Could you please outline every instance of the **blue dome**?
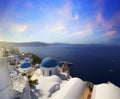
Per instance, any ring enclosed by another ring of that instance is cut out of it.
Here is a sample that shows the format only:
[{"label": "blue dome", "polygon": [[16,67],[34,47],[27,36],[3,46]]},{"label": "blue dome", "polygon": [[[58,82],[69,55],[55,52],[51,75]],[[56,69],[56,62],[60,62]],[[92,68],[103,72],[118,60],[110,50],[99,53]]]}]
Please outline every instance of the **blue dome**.
[{"label": "blue dome", "polygon": [[57,66],[57,64],[55,60],[49,57],[45,58],[44,58],[41,63],[40,66],[45,68],[49,68]]},{"label": "blue dome", "polygon": [[31,66],[30,62],[28,60],[24,60],[26,61],[20,65],[22,66],[19,67],[23,68],[27,68]]}]

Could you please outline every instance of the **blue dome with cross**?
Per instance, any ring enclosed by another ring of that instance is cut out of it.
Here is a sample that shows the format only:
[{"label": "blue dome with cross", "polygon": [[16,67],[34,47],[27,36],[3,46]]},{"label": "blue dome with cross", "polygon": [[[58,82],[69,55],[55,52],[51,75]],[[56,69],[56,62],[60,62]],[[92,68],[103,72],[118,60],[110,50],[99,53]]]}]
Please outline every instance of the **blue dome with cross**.
[{"label": "blue dome with cross", "polygon": [[31,63],[27,60],[24,60],[26,61],[19,66],[22,68],[26,68],[31,67]]},{"label": "blue dome with cross", "polygon": [[52,58],[50,57],[46,57],[48,58],[44,58],[41,63],[40,66],[40,67],[49,68],[56,67],[57,65],[56,61]]}]

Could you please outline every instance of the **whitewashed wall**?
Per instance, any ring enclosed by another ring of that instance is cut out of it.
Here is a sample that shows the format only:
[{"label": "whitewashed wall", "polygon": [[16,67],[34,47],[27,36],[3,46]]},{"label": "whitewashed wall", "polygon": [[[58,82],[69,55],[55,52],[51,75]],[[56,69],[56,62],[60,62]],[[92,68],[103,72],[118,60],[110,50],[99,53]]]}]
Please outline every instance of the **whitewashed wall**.
[{"label": "whitewashed wall", "polygon": [[0,99],[11,99],[13,96],[13,92],[12,83],[10,77],[8,68],[6,60],[2,58],[0,58]]},{"label": "whitewashed wall", "polygon": [[44,71],[44,76],[49,76],[49,71],[51,71],[51,75],[56,75],[57,73],[57,68],[59,67],[55,66],[57,67],[48,68],[40,67],[41,72],[42,76]]}]

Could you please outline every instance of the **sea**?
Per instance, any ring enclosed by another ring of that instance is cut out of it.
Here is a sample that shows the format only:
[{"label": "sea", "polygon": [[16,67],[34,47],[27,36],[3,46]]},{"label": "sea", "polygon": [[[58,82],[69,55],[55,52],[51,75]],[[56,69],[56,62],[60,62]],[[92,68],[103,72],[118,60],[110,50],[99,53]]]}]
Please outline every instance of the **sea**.
[{"label": "sea", "polygon": [[55,59],[58,63],[61,61],[67,61],[72,63],[72,65],[70,67],[70,75],[73,77],[78,77],[83,80],[85,81],[89,81],[95,83],[93,84],[98,84],[103,83],[110,82],[120,87],[120,46],[104,46],[84,45],[49,45],[47,46],[20,46],[18,47],[21,52],[23,51],[30,52],[31,52],[37,55],[42,58],[49,57],[51,57]]}]

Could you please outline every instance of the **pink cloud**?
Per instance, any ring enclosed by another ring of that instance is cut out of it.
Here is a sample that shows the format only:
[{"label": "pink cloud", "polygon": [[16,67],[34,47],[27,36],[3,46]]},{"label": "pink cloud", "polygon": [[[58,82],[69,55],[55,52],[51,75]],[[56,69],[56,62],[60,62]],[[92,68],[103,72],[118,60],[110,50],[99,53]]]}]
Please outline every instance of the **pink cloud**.
[{"label": "pink cloud", "polygon": [[105,20],[103,16],[101,11],[98,11],[96,15],[96,20],[97,24],[102,24],[102,27],[106,30],[110,30],[114,28],[115,27],[120,25],[120,17],[119,19],[120,15],[120,11],[116,12],[109,20]]},{"label": "pink cloud", "polygon": [[116,26],[120,25],[120,11],[119,11],[115,13],[111,19],[112,20],[110,20],[113,25]]},{"label": "pink cloud", "polygon": [[28,26],[24,24],[19,24],[21,25],[17,24],[12,24],[12,27],[11,25],[10,30],[14,33],[22,33],[26,31],[28,27]]},{"label": "pink cloud", "polygon": [[96,17],[96,19],[97,23],[104,23],[104,20],[101,12],[97,12]]},{"label": "pink cloud", "polygon": [[112,29],[120,25],[120,11],[116,12],[110,19],[111,20],[106,21],[104,25],[107,30]]},{"label": "pink cloud", "polygon": [[92,30],[91,28],[88,29],[79,31],[74,35],[82,36],[91,35],[93,31]]},{"label": "pink cloud", "polygon": [[115,30],[111,30],[113,31],[109,31],[104,34],[107,36],[111,36],[115,35],[117,31]]},{"label": "pink cloud", "polygon": [[72,12],[73,6],[71,1],[70,0],[66,0],[63,6],[58,9],[59,14],[63,17],[66,19],[64,20],[70,20],[72,17]]},{"label": "pink cloud", "polygon": [[81,26],[82,28],[77,30],[77,32],[73,34],[76,36],[83,36],[92,35],[94,32],[94,24],[90,23],[92,22],[88,22]]},{"label": "pink cloud", "polygon": [[113,25],[109,23],[109,22],[105,20],[103,16],[101,11],[98,11],[96,15],[96,25],[102,24],[101,25],[101,27],[106,30],[111,29]]}]

